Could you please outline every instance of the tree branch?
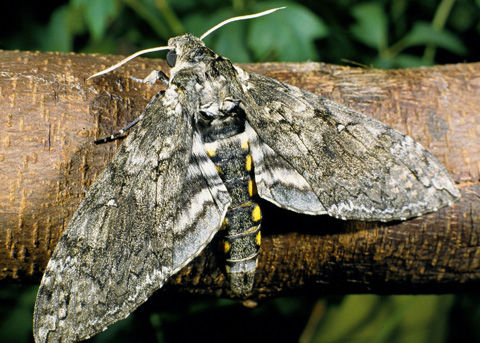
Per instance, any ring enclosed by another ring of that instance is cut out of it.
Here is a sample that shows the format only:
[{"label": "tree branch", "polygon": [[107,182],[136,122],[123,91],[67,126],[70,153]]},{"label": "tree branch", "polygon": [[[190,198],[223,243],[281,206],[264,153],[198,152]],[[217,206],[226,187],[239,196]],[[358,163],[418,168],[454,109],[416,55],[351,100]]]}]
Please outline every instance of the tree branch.
[{"label": "tree branch", "polygon": [[[409,221],[385,224],[335,220],[326,216],[313,217],[283,211],[264,203],[263,239],[253,299],[260,299],[286,292],[350,293],[354,292],[395,293],[435,293],[465,291],[477,288],[480,279],[480,188],[478,183],[480,170],[480,64],[465,64],[403,70],[368,70],[313,63],[243,65],[245,69],[276,78],[347,105],[384,122],[409,135],[426,147],[445,165],[461,189],[462,199],[453,206]],[[164,61],[139,59],[106,76],[86,81],[88,76],[118,61],[120,57],[87,55],[16,52],[0,52],[0,101],[0,279],[38,282],[50,255],[81,199],[121,142],[94,146],[92,140],[111,133],[139,115],[149,99],[161,86],[140,85],[130,80],[129,76],[144,77],[154,69],[169,70]],[[205,252],[171,280],[166,289],[230,296],[223,272],[221,260],[213,243]]]}]

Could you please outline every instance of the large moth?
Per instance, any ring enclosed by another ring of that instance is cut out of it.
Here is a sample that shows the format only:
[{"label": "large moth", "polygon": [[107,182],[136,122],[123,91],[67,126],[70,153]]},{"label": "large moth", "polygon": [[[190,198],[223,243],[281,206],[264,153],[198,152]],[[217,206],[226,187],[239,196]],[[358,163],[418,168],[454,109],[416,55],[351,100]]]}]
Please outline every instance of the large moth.
[{"label": "large moth", "polygon": [[[152,99],[123,144],[98,178],[77,210],[48,263],[37,297],[34,318],[34,334],[37,342],[72,342],[86,339],[100,332],[113,323],[126,317],[172,276],[200,253],[220,229],[225,229],[226,267],[232,290],[243,297],[252,289],[260,238],[261,212],[255,200],[257,195],[287,210],[314,215],[328,215],[343,219],[378,221],[402,220],[434,211],[455,201],[460,195],[448,173],[432,154],[412,139],[386,125],[339,104],[276,80],[244,71],[206,47],[201,39],[187,34],[169,40],[167,60],[171,68],[169,78],[162,72],[153,72],[147,81],[161,80],[168,88]],[[272,12],[268,11],[257,15],[234,18],[228,21],[250,18]]]}]

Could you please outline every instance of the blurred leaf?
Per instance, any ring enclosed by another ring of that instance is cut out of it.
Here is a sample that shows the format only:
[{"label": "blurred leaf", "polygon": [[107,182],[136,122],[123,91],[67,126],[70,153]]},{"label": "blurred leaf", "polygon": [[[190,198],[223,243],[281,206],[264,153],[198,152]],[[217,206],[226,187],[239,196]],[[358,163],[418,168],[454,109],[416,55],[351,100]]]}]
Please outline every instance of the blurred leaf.
[{"label": "blurred leaf", "polygon": [[410,32],[404,37],[403,42],[406,47],[410,46],[425,45],[430,43],[460,55],[464,55],[467,51],[461,40],[457,36],[446,30],[438,31],[434,30],[429,23],[423,22],[416,22]]},{"label": "blurred leaf", "polygon": [[117,8],[115,0],[74,0],[78,3],[82,3],[85,7],[85,22],[91,34],[94,41],[97,41],[103,38],[106,29],[109,24],[111,19],[115,16],[117,12]]},{"label": "blurred leaf", "polygon": [[53,51],[68,52],[73,50],[73,38],[75,34],[82,31],[83,27],[82,16],[78,15],[70,6],[64,5],[55,10],[52,14],[45,36],[42,37],[43,40],[42,45],[43,49],[47,51]]},{"label": "blurred leaf", "polygon": [[369,296],[354,296],[346,296],[339,306],[329,306],[326,315],[319,328],[316,335],[317,339],[313,342],[339,342],[337,341],[356,342],[352,340],[361,337],[365,339],[372,337],[375,331],[374,329],[372,333],[371,326],[378,327],[378,315],[387,314],[378,309],[379,297]]},{"label": "blurred leaf", "polygon": [[384,10],[381,4],[376,2],[364,3],[353,7],[352,14],[355,17],[357,21],[350,29],[353,34],[359,41],[368,46],[375,49],[380,52],[384,50],[387,46],[388,26],[388,19]]},{"label": "blurred leaf", "polygon": [[[477,22],[479,13],[479,8],[476,7],[474,3],[465,2],[460,6],[454,6],[450,15],[449,21],[454,30],[462,33]],[[480,4],[480,0],[479,0],[479,4]]]},{"label": "blurred leaf", "polygon": [[392,57],[393,56],[384,55],[378,56],[374,59],[372,64],[377,68],[381,69],[404,68],[414,68],[422,66],[429,65],[430,64],[421,57],[409,54],[399,54]]},{"label": "blurred leaf", "polygon": [[83,53],[93,53],[106,54],[119,53],[118,45],[117,41],[110,37],[107,37],[99,41],[93,42],[92,42],[87,46],[80,50]]},{"label": "blurred leaf", "polygon": [[317,57],[313,40],[328,36],[328,29],[322,20],[307,8],[292,2],[284,2],[263,2],[256,5],[253,12],[258,12],[277,7],[287,6],[287,8],[261,18],[251,21],[248,34],[248,45],[253,51],[257,61],[262,61],[270,60],[283,61],[298,61],[315,60]]},{"label": "blurred leaf", "polygon": [[228,25],[221,28],[216,40],[214,47],[215,52],[228,58],[237,63],[252,62],[252,60],[247,47],[245,38],[248,25],[247,23],[240,22],[233,25]]},{"label": "blurred leaf", "polygon": [[207,0],[209,1],[203,0],[182,0],[180,1],[170,1],[170,4],[175,11],[178,12],[184,11],[188,12],[190,10],[196,6],[194,5],[202,5],[202,7],[207,6],[208,4],[214,2],[211,0]]},{"label": "blurred leaf", "polygon": [[427,65],[427,62],[422,58],[421,57],[409,54],[400,54],[395,57],[395,62],[392,67],[399,68],[414,68]]},{"label": "blurred leaf", "polygon": [[350,295],[337,307],[330,306],[325,317],[318,330],[314,342],[343,342],[358,343],[362,342],[376,343],[387,342],[391,343],[432,342],[442,342],[446,336],[448,315],[454,299],[453,295],[433,296],[386,296],[364,295]]},{"label": "blurred leaf", "polygon": [[144,22],[142,23],[148,24],[153,31],[161,38],[167,40],[172,37],[172,32],[166,23],[161,20],[161,16],[159,14],[159,10],[154,5],[152,1],[144,0],[122,0],[123,3],[129,6],[132,11]]},{"label": "blurred leaf", "polygon": [[[227,18],[227,16],[234,12],[230,9],[223,9],[207,16],[203,13],[195,13],[187,15],[182,21],[187,32],[192,34],[198,37],[209,29],[223,20]],[[214,36],[219,32],[217,31],[206,37],[205,42],[210,42],[213,40],[210,38]]]}]

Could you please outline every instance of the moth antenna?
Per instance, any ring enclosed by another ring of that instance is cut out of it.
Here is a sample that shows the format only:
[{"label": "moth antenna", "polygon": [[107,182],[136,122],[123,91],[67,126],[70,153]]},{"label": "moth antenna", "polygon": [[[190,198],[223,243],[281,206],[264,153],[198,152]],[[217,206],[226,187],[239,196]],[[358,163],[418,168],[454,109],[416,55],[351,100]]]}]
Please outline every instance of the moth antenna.
[{"label": "moth antenna", "polygon": [[216,25],[203,34],[200,38],[202,40],[211,33],[221,27],[229,23],[237,21],[251,19],[270,14],[278,10],[286,8],[287,7],[277,7],[279,8],[275,8],[258,13],[249,15],[239,16],[228,19]]},{"label": "moth antenna", "polygon": [[140,55],[152,52],[160,51],[165,50],[170,50],[174,48],[170,46],[160,46],[162,47],[158,47],[146,49],[139,51],[127,57],[121,61],[114,65],[89,77],[88,78],[87,80],[107,73],[116,69],[127,62],[139,56]]},{"label": "moth antenna", "polygon": [[[143,54],[164,50],[170,50],[174,47],[166,46],[161,46],[163,47],[158,47],[146,49],[137,52],[131,55],[114,65],[87,78],[87,80],[107,73],[116,69],[122,65],[135,58]],[[285,7],[278,7],[258,13],[254,14],[235,17],[226,20],[216,25],[203,34],[200,38],[202,40],[211,33],[221,27],[229,23],[237,21],[251,19],[267,15],[281,9],[287,8]]]}]

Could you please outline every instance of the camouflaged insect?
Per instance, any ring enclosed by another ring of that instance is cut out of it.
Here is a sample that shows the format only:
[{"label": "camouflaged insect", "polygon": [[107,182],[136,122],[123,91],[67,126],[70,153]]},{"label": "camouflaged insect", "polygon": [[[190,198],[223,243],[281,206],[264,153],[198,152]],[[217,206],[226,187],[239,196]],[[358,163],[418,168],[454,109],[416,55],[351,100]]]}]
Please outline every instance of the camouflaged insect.
[{"label": "camouflaged insect", "polygon": [[328,215],[343,219],[374,221],[402,220],[434,211],[455,201],[460,194],[444,167],[418,143],[388,126],[339,104],[284,83],[240,69],[205,46],[201,39],[188,34],[169,40],[167,60],[171,68],[169,79],[160,71],[151,75],[167,84],[167,90],[156,95],[139,118],[139,122],[94,184],[78,209],[61,239],[46,269],[37,297],[34,318],[34,334],[37,342],[74,342],[93,336],[117,321],[125,318],[171,277],[199,254],[221,228],[225,229],[226,268],[232,290],[243,297],[252,289],[260,241],[261,212],[255,201],[256,195],[290,211],[314,215]]}]

